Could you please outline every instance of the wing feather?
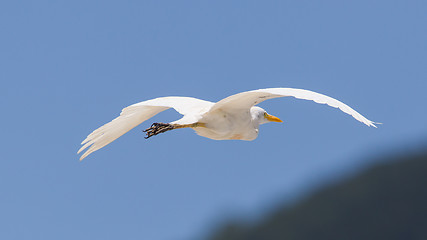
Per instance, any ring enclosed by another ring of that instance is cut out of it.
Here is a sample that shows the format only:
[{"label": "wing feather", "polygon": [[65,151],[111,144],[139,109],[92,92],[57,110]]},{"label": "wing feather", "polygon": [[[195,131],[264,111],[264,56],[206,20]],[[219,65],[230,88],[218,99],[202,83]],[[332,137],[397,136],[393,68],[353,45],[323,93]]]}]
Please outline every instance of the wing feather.
[{"label": "wing feather", "polygon": [[87,148],[87,150],[80,158],[81,161],[90,154],[107,145],[121,136],[138,125],[166,109],[173,108],[181,114],[188,117],[194,114],[198,114],[210,108],[214,104],[210,102],[190,97],[165,97],[161,98],[158,98],[134,104],[123,109],[119,117],[93,131],[81,144],[84,145],[78,150],[78,154]]},{"label": "wing feather", "polygon": [[317,103],[322,104],[326,104],[332,107],[337,108],[346,113],[352,116],[357,120],[369,126],[376,127],[374,122],[369,120],[353,109],[347,105],[335,99],[325,95],[311,91],[302,89],[288,88],[269,88],[267,89],[262,89],[244,92],[233,95],[223,99],[215,104],[212,108],[211,111],[218,109],[228,110],[235,111],[239,109],[246,110],[257,104],[269,99],[281,97],[286,97],[290,96],[298,99],[311,100]]}]

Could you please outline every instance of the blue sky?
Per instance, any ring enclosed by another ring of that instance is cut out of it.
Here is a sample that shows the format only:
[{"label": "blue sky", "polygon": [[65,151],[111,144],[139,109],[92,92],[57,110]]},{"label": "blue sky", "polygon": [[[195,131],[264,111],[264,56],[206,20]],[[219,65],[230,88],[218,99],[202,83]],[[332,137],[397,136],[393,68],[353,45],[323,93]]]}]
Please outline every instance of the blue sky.
[{"label": "blue sky", "polygon": [[[348,175],[372,163],[370,158],[392,150],[407,148],[426,138],[427,130],[427,44],[427,3],[423,1],[3,1],[0,5],[0,80],[1,133],[0,200],[0,239],[148,239],[155,240],[190,239],[202,235],[222,219],[232,216],[260,216],[280,202],[297,198],[325,182]],[[385,123],[377,129],[367,127],[335,109],[307,101],[286,98],[270,100],[260,105],[270,113],[283,119],[285,123],[263,125],[258,139],[252,142],[234,141],[216,141],[199,137],[188,129],[174,131],[145,140],[141,131],[155,121],[168,122],[180,116],[171,110],[160,114],[81,162],[76,154],[80,143],[91,131],[116,117],[122,108],[137,102],[161,96],[189,96],[215,101],[238,92],[266,87],[292,87],[313,90],[341,100],[372,120]]]}]

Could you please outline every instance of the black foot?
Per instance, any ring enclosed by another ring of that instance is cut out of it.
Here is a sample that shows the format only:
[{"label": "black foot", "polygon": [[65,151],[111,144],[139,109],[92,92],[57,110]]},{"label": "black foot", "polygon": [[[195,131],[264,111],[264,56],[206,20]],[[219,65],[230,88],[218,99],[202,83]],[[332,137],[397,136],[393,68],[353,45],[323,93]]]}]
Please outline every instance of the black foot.
[{"label": "black foot", "polygon": [[152,136],[168,131],[174,129],[174,127],[172,124],[162,123],[153,123],[150,128],[148,128],[142,132],[145,132],[147,136],[145,138],[147,139],[151,137]]}]

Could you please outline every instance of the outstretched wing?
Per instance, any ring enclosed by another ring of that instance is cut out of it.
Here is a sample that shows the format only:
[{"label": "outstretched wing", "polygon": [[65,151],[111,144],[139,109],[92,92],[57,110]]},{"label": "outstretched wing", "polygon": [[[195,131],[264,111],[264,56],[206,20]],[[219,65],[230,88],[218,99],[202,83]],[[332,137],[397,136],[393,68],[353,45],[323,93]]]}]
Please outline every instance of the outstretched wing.
[{"label": "outstretched wing", "polygon": [[87,137],[81,144],[85,144],[79,149],[78,154],[85,149],[88,148],[86,152],[81,156],[80,160],[82,160],[93,152],[105,146],[124,134],[133,128],[157,114],[169,108],[173,108],[185,117],[189,118],[196,116],[212,106],[214,103],[190,97],[162,97],[134,104],[123,109],[119,117],[95,130],[90,134]]},{"label": "outstretched wing", "polygon": [[255,105],[268,99],[291,96],[300,99],[311,100],[321,104],[326,104],[332,107],[338,108],[344,112],[352,116],[357,120],[369,126],[376,127],[373,122],[367,119],[356,111],[347,105],[335,99],[322,94],[307,90],[290,88],[270,88],[266,89],[262,89],[244,92],[233,95],[223,99],[215,104],[210,111],[214,111],[216,109],[222,109],[228,111],[232,111],[245,110],[245,111]]}]

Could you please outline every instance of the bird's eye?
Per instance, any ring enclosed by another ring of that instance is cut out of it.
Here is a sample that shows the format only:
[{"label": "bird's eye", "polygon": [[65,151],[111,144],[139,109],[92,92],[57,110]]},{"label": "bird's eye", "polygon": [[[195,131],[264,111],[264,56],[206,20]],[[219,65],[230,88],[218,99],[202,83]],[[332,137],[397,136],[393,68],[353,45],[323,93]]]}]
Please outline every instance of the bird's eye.
[{"label": "bird's eye", "polygon": [[264,113],[264,117],[267,118],[268,115],[265,111]]}]

